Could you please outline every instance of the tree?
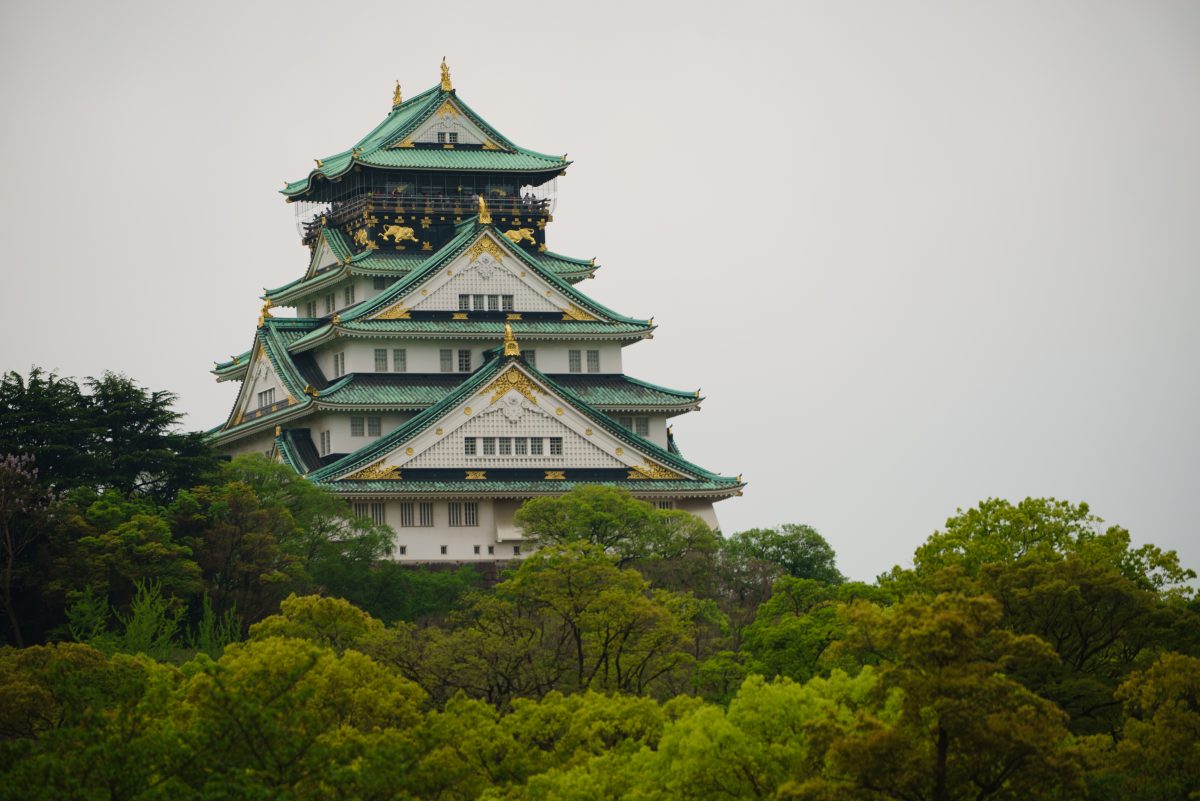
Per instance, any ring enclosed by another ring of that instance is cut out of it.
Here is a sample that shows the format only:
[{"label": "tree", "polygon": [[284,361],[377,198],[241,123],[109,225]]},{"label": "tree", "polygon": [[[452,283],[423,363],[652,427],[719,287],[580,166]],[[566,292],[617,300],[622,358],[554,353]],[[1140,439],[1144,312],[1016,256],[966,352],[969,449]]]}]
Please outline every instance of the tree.
[{"label": "tree", "polygon": [[724,542],[722,548],[725,558],[735,562],[760,561],[781,567],[788,575],[798,578],[811,579],[832,584],[840,583],[846,579],[836,568],[836,555],[826,540],[812,527],[800,524],[784,524],[772,529],[753,529],[737,533]]},{"label": "tree", "polygon": [[20,614],[14,598],[14,586],[29,584],[31,580],[24,557],[33,544],[44,536],[49,525],[50,509],[56,498],[55,494],[40,484],[33,458],[27,455],[0,455],[0,561],[0,601],[4,606],[8,631],[14,643],[21,648],[24,644]]}]

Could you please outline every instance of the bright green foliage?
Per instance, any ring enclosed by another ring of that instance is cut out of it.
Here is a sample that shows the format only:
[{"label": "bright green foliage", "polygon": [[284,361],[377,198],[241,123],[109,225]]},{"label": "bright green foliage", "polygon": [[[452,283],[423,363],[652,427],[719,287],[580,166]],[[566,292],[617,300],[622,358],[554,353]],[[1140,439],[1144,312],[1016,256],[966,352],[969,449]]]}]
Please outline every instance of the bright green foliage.
[{"label": "bright green foliage", "polygon": [[1133,674],[1116,692],[1126,712],[1123,738],[1114,744],[1108,736],[1091,738],[1089,744],[1090,755],[1096,767],[1091,796],[1102,799],[1126,799],[1130,801],[1163,801],[1200,798],[1200,659],[1167,652],[1147,669]]},{"label": "bright green foliage", "polygon": [[271,637],[284,637],[304,639],[329,648],[341,653],[348,649],[370,652],[378,647],[384,632],[384,624],[342,599],[313,596],[298,597],[294,593],[280,603],[280,614],[273,615],[253,625],[250,630],[251,640],[258,640]]},{"label": "bright green foliage", "polygon": [[615,555],[622,566],[637,560],[678,559],[692,553],[714,553],[719,539],[702,521],[692,515],[674,510],[660,510],[648,503],[634,498],[626,490],[595,485],[582,485],[559,497],[536,498],[526,502],[516,513],[515,521],[530,539],[539,544],[559,544],[573,542],[584,542],[599,546]]},{"label": "bright green foliage", "polygon": [[835,553],[826,540],[812,527],[799,524],[784,524],[772,529],[752,529],[737,533],[724,542],[722,547],[725,558],[736,563],[752,561],[765,562],[779,567],[788,575],[798,578],[810,579],[835,584],[845,580],[844,576],[837,570]]}]

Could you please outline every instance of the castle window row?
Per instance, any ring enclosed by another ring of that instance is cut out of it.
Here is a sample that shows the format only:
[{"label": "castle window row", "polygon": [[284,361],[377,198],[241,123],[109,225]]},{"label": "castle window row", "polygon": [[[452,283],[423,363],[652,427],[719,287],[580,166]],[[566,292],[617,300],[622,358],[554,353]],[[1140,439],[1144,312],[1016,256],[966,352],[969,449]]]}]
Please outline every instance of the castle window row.
[{"label": "castle window row", "polygon": [[[569,372],[574,373],[578,373],[582,372],[582,351],[572,349],[568,351],[568,364]],[[587,373],[596,373],[600,372],[600,350],[586,350]]]},{"label": "castle window row", "polygon": [[503,311],[510,312],[514,310],[514,296],[510,294],[458,294],[458,307],[460,311]]},{"label": "castle window row", "polygon": [[488,456],[497,455],[505,456],[514,455],[521,456],[525,455],[538,456],[547,454],[560,457],[563,453],[563,437],[464,437],[464,454],[469,456],[480,455]]},{"label": "castle window row", "polygon": [[[398,555],[403,556],[407,555],[408,545],[397,545]],[[486,547],[487,555],[492,556],[496,554],[496,546],[489,543]],[[513,557],[521,555],[521,545],[511,545]],[[472,546],[473,555],[481,555],[483,546],[476,544]],[[439,549],[439,553],[444,556],[450,555],[448,545],[441,545]]]},{"label": "castle window row", "polygon": [[632,431],[637,435],[645,437],[649,435],[649,417],[643,417],[621,416],[617,418],[619,425],[628,430]]},{"label": "castle window row", "polygon": [[381,435],[381,417],[377,416],[369,416],[365,417],[357,416],[351,416],[350,421],[351,437],[360,437],[364,436],[364,422],[365,422],[365,435],[376,437]]}]

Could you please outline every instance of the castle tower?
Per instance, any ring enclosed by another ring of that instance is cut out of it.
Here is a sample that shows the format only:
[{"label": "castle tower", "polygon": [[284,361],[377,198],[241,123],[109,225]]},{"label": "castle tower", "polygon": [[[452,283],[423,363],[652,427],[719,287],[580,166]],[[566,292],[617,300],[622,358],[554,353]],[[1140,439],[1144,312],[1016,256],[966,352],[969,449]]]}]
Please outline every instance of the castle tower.
[{"label": "castle tower", "polygon": [[[652,336],[654,321],[627,317],[596,303],[576,287],[599,269],[595,262],[548,251],[545,231],[553,219],[556,180],[571,162],[518,147],[459,99],[444,62],[440,84],[405,101],[398,83],[388,117],[349,150],[319,160],[306,178],[286,185],[281,192],[297,211],[299,233],[311,252],[307,270],[297,281],[267,291],[251,349],[214,368],[217,379],[243,383],[229,418],[211,434],[225,454],[266,453],[352,502],[357,512],[389,524],[396,532],[395,559],[417,561],[467,561],[519,557],[522,540],[512,516],[524,499],[561,493],[580,483],[618,486],[658,505],[694,513],[716,526],[713,502],[742,492],[742,480],[713,474],[682,458],[668,427],[669,418],[699,408],[700,393],[670,389],[623,375],[622,348]],[[295,309],[295,316],[275,316],[278,309]]]}]

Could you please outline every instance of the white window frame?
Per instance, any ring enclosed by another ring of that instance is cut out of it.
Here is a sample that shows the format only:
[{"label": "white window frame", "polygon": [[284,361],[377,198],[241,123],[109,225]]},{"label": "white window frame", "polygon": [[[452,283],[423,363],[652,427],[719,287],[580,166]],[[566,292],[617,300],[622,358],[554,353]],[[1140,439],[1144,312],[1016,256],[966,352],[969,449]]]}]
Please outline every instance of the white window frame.
[{"label": "white window frame", "polygon": [[407,371],[407,353],[405,348],[395,348],[392,353],[392,362],[393,372],[403,373]]},{"label": "white window frame", "polygon": [[353,437],[362,437],[365,435],[364,420],[363,416],[352,416],[350,419],[350,435]]},{"label": "white window frame", "polygon": [[570,349],[568,352],[568,368],[570,373],[578,373],[582,372],[582,366],[581,351],[577,349]]},{"label": "white window frame", "polygon": [[440,349],[439,353],[440,363],[440,371],[443,373],[448,373],[453,372],[453,349]]},{"label": "white window frame", "polygon": [[388,350],[385,348],[374,348],[374,364],[376,372],[388,372]]}]

